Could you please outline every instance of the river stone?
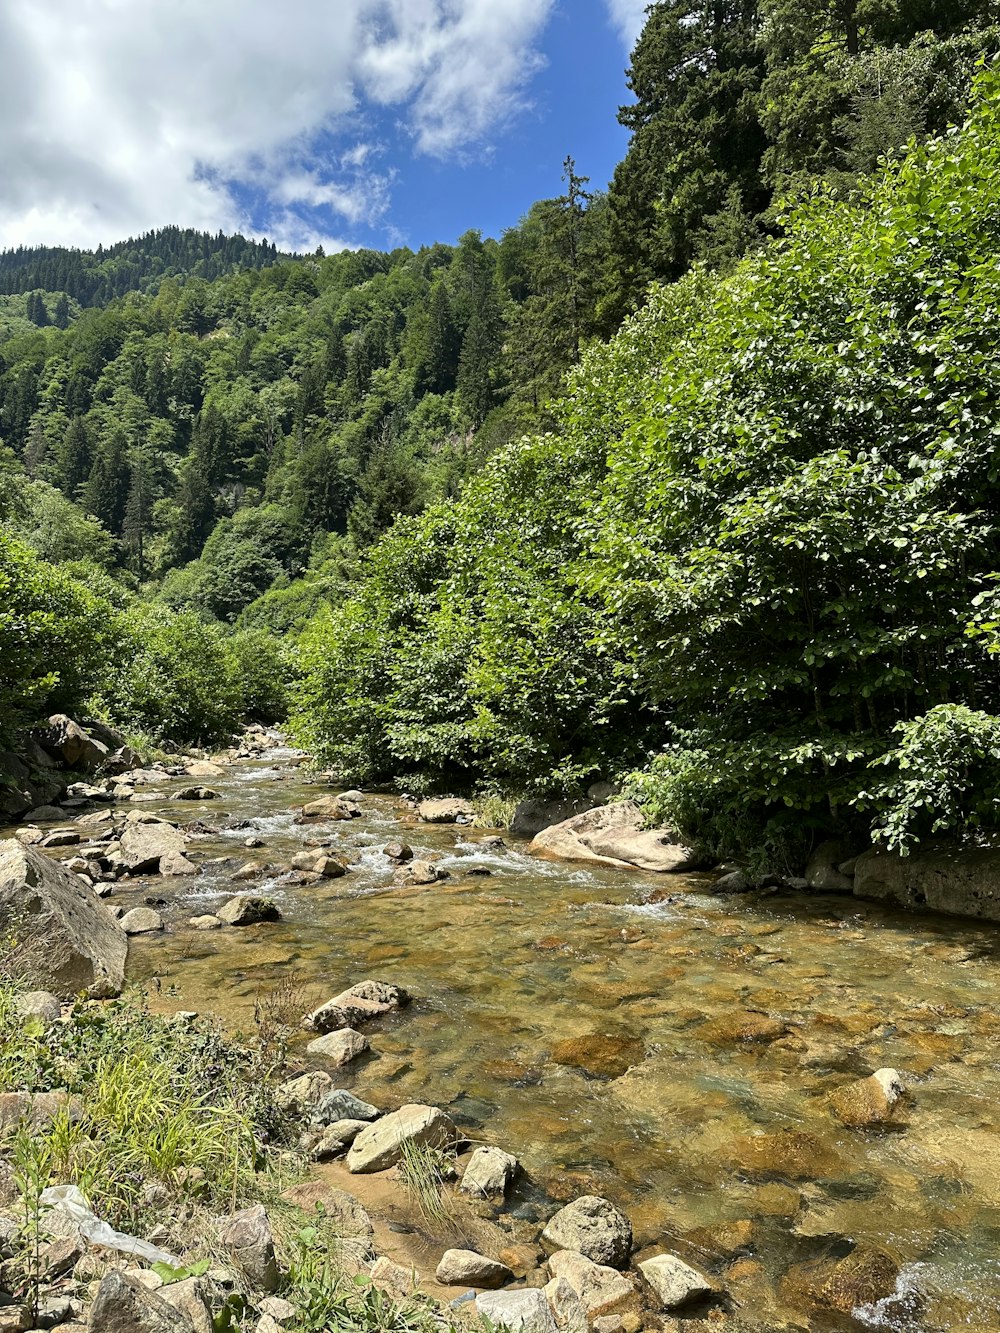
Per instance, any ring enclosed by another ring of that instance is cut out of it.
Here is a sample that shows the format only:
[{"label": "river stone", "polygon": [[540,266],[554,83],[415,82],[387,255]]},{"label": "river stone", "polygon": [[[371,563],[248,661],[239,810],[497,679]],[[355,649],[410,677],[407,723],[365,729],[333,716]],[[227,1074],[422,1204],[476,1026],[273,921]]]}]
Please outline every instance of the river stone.
[{"label": "river stone", "polygon": [[113,1270],[101,1279],[96,1296],[90,1310],[88,1327],[95,1333],[192,1333],[192,1325],[188,1318],[157,1293],[149,1290],[135,1277],[117,1270]]},{"label": "river stone", "polygon": [[679,843],[674,835],[663,829],[647,830],[643,828],[643,815],[638,806],[627,801],[589,810],[542,831],[532,840],[531,849],[540,854],[561,859],[596,862],[626,869],[634,868],[663,873],[679,872],[697,867],[697,858],[693,850]]},{"label": "river stone", "polygon": [[789,1269],[781,1281],[780,1290],[783,1296],[790,1301],[824,1310],[833,1310],[849,1315],[860,1306],[872,1305],[891,1296],[895,1292],[900,1270],[895,1260],[882,1251],[864,1246],[857,1246],[846,1256],[840,1259],[824,1258],[796,1265]]},{"label": "river stone", "polygon": [[17,1010],[24,1018],[36,1018],[47,1024],[58,1020],[61,1015],[61,1004],[59,998],[50,992],[41,989],[17,996]]},{"label": "river stone", "polygon": [[337,1235],[340,1249],[345,1257],[359,1263],[368,1259],[374,1253],[374,1229],[367,1211],[352,1195],[321,1180],[313,1179],[288,1188],[282,1193],[281,1198],[308,1213],[315,1213],[317,1205],[321,1206],[324,1214],[332,1223]]},{"label": "river stone", "polygon": [[225,769],[222,765],[212,761],[204,760],[195,760],[187,765],[184,770],[187,776],[198,778],[204,778],[225,776]]},{"label": "river stone", "polygon": [[553,1249],[568,1249],[582,1254],[596,1263],[622,1269],[627,1264],[632,1244],[632,1231],[628,1218],[608,1200],[598,1196],[585,1195],[578,1198],[558,1211],[549,1221],[542,1233],[542,1239]]},{"label": "river stone", "polygon": [[219,1233],[220,1244],[229,1251],[232,1258],[243,1271],[253,1288],[270,1293],[277,1291],[279,1278],[272,1233],[269,1218],[263,1205],[256,1204],[234,1214],[222,1223]]},{"label": "river stone", "polygon": [[270,898],[254,896],[243,897],[235,896],[218,909],[216,915],[224,922],[232,926],[246,926],[280,920],[282,915],[276,904]]},{"label": "river stone", "polygon": [[513,1330],[517,1333],[560,1333],[544,1292],[533,1288],[480,1293],[475,1302],[477,1312],[489,1320],[491,1326]]},{"label": "river stone", "polygon": [[412,860],[414,855],[413,850],[408,844],[401,842],[391,842],[383,848],[383,855],[391,861],[399,863],[407,862]]},{"label": "river stone", "polygon": [[[332,1087],[332,1080],[329,1074],[324,1071],[315,1070],[307,1072],[281,1083],[275,1091],[275,1101],[279,1111],[292,1116],[299,1116],[316,1103]],[[339,1115],[333,1118],[344,1118]]]},{"label": "river stone", "polygon": [[294,869],[320,875],[325,878],[338,878],[346,875],[346,868],[342,863],[331,857],[324,850],[317,850],[300,853],[293,857],[291,864]]},{"label": "river stone", "polygon": [[471,821],[474,815],[473,807],[466,801],[452,798],[422,800],[417,807],[417,814],[421,821],[436,824],[448,824]]},{"label": "river stone", "polygon": [[123,931],[128,935],[134,935],[158,932],[164,930],[164,923],[160,914],[150,907],[139,906],[130,910],[121,919],[120,924]]},{"label": "river stone", "polygon": [[11,960],[28,983],[68,999],[83,990],[101,998],[119,993],[123,984],[128,939],[91,888],[42,853],[13,839],[0,842],[0,938],[10,937],[18,941]]},{"label": "river stone", "polygon": [[576,1292],[566,1280],[558,1276],[551,1279],[543,1289],[557,1326],[562,1333],[589,1333],[589,1324],[587,1314]]},{"label": "river stone", "polygon": [[203,931],[221,929],[225,923],[219,917],[212,914],[203,914],[189,919],[188,924],[195,929]]},{"label": "river stone", "polygon": [[668,1311],[680,1308],[694,1300],[714,1292],[717,1288],[710,1278],[676,1256],[668,1253],[661,1253],[639,1264],[639,1270],[660,1301],[662,1308]]},{"label": "river stone", "polygon": [[514,1156],[494,1146],[481,1146],[475,1150],[463,1174],[460,1187],[460,1191],[484,1199],[503,1199],[510,1184],[520,1169],[518,1161]]},{"label": "river stone", "polygon": [[348,1027],[321,1036],[308,1043],[306,1049],[309,1054],[320,1056],[338,1067],[342,1067],[370,1049],[370,1044],[364,1035]]},{"label": "river stone", "polygon": [[393,884],[404,887],[409,885],[420,886],[434,883],[449,877],[448,872],[442,869],[432,862],[424,859],[414,859],[407,864],[400,866],[395,873],[393,879]]},{"label": "river stone", "polygon": [[443,1255],[436,1269],[436,1279],[441,1285],[495,1289],[514,1279],[514,1274],[507,1266],[498,1261],[484,1256],[474,1251],[461,1249],[449,1249]]},{"label": "river stone", "polygon": [[33,846],[38,845],[43,841],[45,834],[43,830],[37,826],[29,825],[17,829],[14,834],[14,838],[23,845],[28,846]]},{"label": "river stone", "polygon": [[716,1045],[745,1045],[768,1044],[787,1034],[790,1026],[782,1020],[775,1019],[764,1013],[750,1010],[725,1014],[699,1026],[695,1032],[701,1039]]},{"label": "river stone", "polygon": [[344,1119],[335,1122],[323,1128],[311,1128],[303,1137],[303,1146],[313,1160],[320,1161],[339,1156],[345,1152],[360,1132],[368,1126],[369,1122],[364,1120]]},{"label": "river stone", "polygon": [[456,1141],[455,1125],[441,1108],[420,1104],[406,1104],[397,1111],[383,1117],[371,1125],[356,1138],[347,1156],[347,1168],[352,1173],[368,1173],[388,1169],[400,1160],[404,1142],[439,1148],[449,1147]]},{"label": "river stone", "polygon": [[804,876],[810,889],[827,893],[852,893],[854,889],[854,879],[840,870],[840,864],[853,857],[854,851],[849,843],[828,840],[820,844],[809,859]]},{"label": "river stone", "polygon": [[588,1316],[592,1318],[616,1309],[636,1295],[636,1284],[631,1275],[622,1273],[611,1267],[595,1263],[580,1253],[569,1250],[559,1250],[548,1259],[548,1269],[553,1276],[565,1280],[575,1292]]},{"label": "river stone", "polygon": [[835,1090],[829,1097],[829,1105],[834,1115],[844,1124],[852,1128],[872,1128],[892,1124],[899,1125],[903,1123],[903,1101],[905,1089],[901,1075],[896,1069],[882,1068],[868,1078],[845,1085]]},{"label": "river stone", "polygon": [[162,876],[189,876],[198,874],[198,867],[182,853],[176,852],[170,852],[161,857],[159,864],[159,871]]},{"label": "river stone", "polygon": [[158,871],[161,859],[173,853],[183,855],[186,841],[185,836],[179,829],[163,821],[140,822],[129,819],[121,833],[118,857],[120,863],[129,873],[138,874]]},{"label": "river stone", "polygon": [[307,1026],[321,1032],[329,1031],[380,1016],[407,1005],[411,997],[402,988],[379,981],[365,980],[354,985],[325,1003],[306,1017],[305,1022]]},{"label": "river stone", "polygon": [[173,799],[180,800],[208,801],[221,798],[221,793],[214,789],[203,785],[193,785],[176,790],[173,794]]},{"label": "river stone", "polygon": [[646,1053],[644,1043],[637,1038],[623,1034],[589,1034],[557,1043],[552,1050],[552,1059],[555,1063],[579,1069],[596,1077],[613,1078],[621,1076],[644,1059]]},{"label": "river stone", "polygon": [[871,849],[857,859],[853,884],[855,897],[888,903],[892,906],[936,911],[1000,922],[1000,848],[966,848],[940,843],[911,852],[906,858],[884,849]]},{"label": "river stone", "polygon": [[740,1173],[752,1179],[772,1179],[803,1180],[833,1177],[843,1173],[843,1162],[833,1150],[825,1146],[813,1135],[805,1131],[784,1129],[773,1132],[750,1135],[733,1140],[726,1155],[731,1165]]},{"label": "river stone", "polygon": [[[310,1118],[310,1124],[317,1126],[326,1126],[342,1120],[358,1120],[368,1122],[376,1120],[381,1114],[380,1110],[371,1104],[365,1102],[346,1089],[325,1089],[318,1097]],[[329,1086],[329,1076],[324,1076]]]},{"label": "river stone", "polygon": [[302,817],[307,820],[329,819],[342,821],[352,819],[352,814],[345,804],[339,797],[331,796],[323,796],[303,805],[301,811]]}]

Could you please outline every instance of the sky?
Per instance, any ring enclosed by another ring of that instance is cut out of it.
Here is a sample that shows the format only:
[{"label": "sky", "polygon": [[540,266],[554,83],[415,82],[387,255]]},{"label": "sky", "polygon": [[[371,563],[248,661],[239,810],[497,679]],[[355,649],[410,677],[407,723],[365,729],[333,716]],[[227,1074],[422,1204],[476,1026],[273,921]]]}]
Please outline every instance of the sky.
[{"label": "sky", "polygon": [[281,6],[259,0],[0,0],[0,247],[41,244],[91,248],[168,224],[268,238],[287,251],[452,243],[470,227],[495,236],[516,223],[536,199],[561,194],[562,164],[568,153],[594,189],[605,187],[628,142],[615,113],[629,97],[624,75],[648,0],[285,0]]}]

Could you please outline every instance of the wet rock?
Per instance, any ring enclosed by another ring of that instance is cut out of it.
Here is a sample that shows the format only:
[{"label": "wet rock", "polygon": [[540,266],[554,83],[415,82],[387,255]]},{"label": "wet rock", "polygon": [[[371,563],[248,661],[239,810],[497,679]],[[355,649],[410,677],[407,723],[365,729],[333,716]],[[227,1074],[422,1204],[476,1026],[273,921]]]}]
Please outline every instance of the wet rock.
[{"label": "wet rock", "polygon": [[701,1039],[716,1045],[743,1045],[768,1044],[785,1035],[790,1030],[787,1023],[760,1012],[751,1010],[725,1014],[698,1027],[695,1032]]},{"label": "wet rock", "polygon": [[388,860],[398,863],[404,863],[412,860],[414,855],[413,850],[408,844],[401,842],[389,842],[382,850]]},{"label": "wet rock", "polygon": [[277,921],[281,919],[281,912],[271,898],[254,896],[241,897],[235,896],[227,901],[217,912],[217,916],[225,923],[232,926],[247,926],[265,922]]},{"label": "wet rock", "polygon": [[611,1202],[599,1196],[587,1195],[578,1198],[557,1212],[549,1221],[542,1233],[542,1239],[551,1249],[565,1249],[577,1252],[599,1264],[621,1269],[627,1264],[632,1244],[632,1234],[630,1222]]},{"label": "wet rock", "polygon": [[220,929],[226,924],[220,917],[210,914],[203,914],[195,917],[190,918],[188,924],[195,929],[203,931]]},{"label": "wet rock", "polygon": [[61,1015],[61,1004],[59,998],[49,991],[37,990],[20,995],[17,1000],[17,1010],[23,1017],[38,1019],[47,1024],[57,1021]]},{"label": "wet rock", "polygon": [[[362,1100],[346,1089],[330,1089],[325,1091],[318,1097],[310,1118],[311,1125],[326,1126],[342,1120],[356,1120],[370,1122],[379,1118],[381,1111],[374,1106]],[[329,1085],[329,1077],[325,1076]]]},{"label": "wet rock", "polygon": [[716,1287],[712,1279],[676,1256],[668,1253],[661,1253],[639,1264],[640,1272],[655,1294],[662,1308],[668,1311],[678,1309],[715,1291]]},{"label": "wet rock", "polygon": [[558,1328],[546,1297],[540,1289],[527,1289],[487,1292],[477,1295],[475,1304],[478,1314],[485,1317],[493,1327],[515,1330],[519,1333],[558,1333]]},{"label": "wet rock", "polygon": [[839,1174],[843,1169],[843,1163],[834,1151],[826,1147],[813,1135],[804,1131],[781,1130],[774,1132],[746,1136],[734,1140],[727,1154],[730,1162],[738,1171],[750,1178],[800,1180],[829,1177]]},{"label": "wet rock", "polygon": [[213,788],[201,785],[193,785],[176,790],[173,794],[173,799],[178,800],[207,801],[221,798],[221,793]]},{"label": "wet rock", "polygon": [[352,986],[307,1015],[305,1022],[307,1026],[321,1032],[379,1017],[409,1004],[411,998],[404,989],[384,982],[365,980]]},{"label": "wet rock", "polygon": [[221,764],[206,760],[195,760],[185,767],[184,771],[187,776],[198,778],[224,777],[226,770]]},{"label": "wet rock", "polygon": [[754,1248],[754,1223],[748,1219],[724,1221],[711,1226],[699,1227],[685,1233],[683,1239],[690,1245],[699,1251],[713,1258],[730,1260],[752,1252]]},{"label": "wet rock", "polygon": [[161,859],[173,855],[183,856],[186,842],[185,836],[177,827],[162,821],[133,821],[129,819],[121,833],[118,861],[124,870],[134,875],[159,871]]},{"label": "wet rock", "polygon": [[443,1285],[495,1289],[514,1279],[514,1274],[505,1264],[470,1250],[458,1249],[449,1249],[443,1255],[437,1267],[436,1280]]},{"label": "wet rock", "polygon": [[324,878],[338,878],[346,875],[346,867],[339,861],[331,857],[321,850],[297,854],[292,860],[292,865],[295,869],[318,875]]},{"label": "wet rock", "polygon": [[370,1044],[364,1035],[348,1027],[321,1036],[308,1043],[306,1049],[309,1054],[319,1056],[338,1067],[343,1067],[370,1049]]},{"label": "wet rock", "polygon": [[162,876],[190,876],[198,874],[198,867],[182,853],[170,852],[160,858],[159,871]]},{"label": "wet rock", "polygon": [[510,1184],[520,1169],[517,1158],[494,1146],[481,1146],[475,1150],[462,1176],[460,1190],[477,1198],[490,1199],[500,1199],[504,1197]]},{"label": "wet rock", "polygon": [[[292,1116],[301,1116],[311,1107],[318,1103],[320,1099],[332,1086],[332,1079],[328,1073],[319,1070],[307,1072],[281,1083],[275,1091],[275,1101],[279,1111]],[[338,1114],[334,1119],[345,1118]]]},{"label": "wet rock", "polygon": [[418,885],[428,885],[449,878],[448,872],[438,867],[435,863],[425,860],[413,860],[408,864],[401,866],[396,872],[393,879],[393,883],[398,886]]},{"label": "wet rock", "polygon": [[418,817],[424,822],[438,824],[469,823],[475,815],[471,805],[464,800],[452,798],[422,800],[417,808]]},{"label": "wet rock", "polygon": [[362,1205],[349,1193],[331,1186],[321,1180],[308,1180],[283,1192],[282,1199],[309,1213],[315,1212],[317,1204],[321,1205],[325,1215],[331,1222],[337,1234],[340,1249],[346,1258],[359,1263],[368,1259],[373,1252],[374,1231],[370,1217]]},{"label": "wet rock", "polygon": [[117,1270],[112,1270],[101,1281],[89,1315],[89,1328],[95,1333],[192,1333],[192,1327],[187,1317],[160,1296],[157,1292],[148,1290],[137,1278]]},{"label": "wet rock", "polygon": [[58,829],[44,836],[39,845],[44,848],[49,849],[77,845],[81,840],[79,832],[72,829]]},{"label": "wet rock", "polygon": [[352,819],[352,813],[341,798],[333,796],[322,796],[302,806],[301,815],[304,820],[315,820],[322,819],[343,821]]},{"label": "wet rock", "polygon": [[137,907],[132,909],[121,918],[120,925],[126,935],[134,935],[159,932],[164,929],[163,919],[158,912],[148,907]]},{"label": "wet rock", "polygon": [[746,875],[742,870],[738,869],[724,874],[711,885],[711,892],[715,894],[740,894],[748,892],[754,887]]},{"label": "wet rock", "polygon": [[839,869],[840,865],[853,856],[854,849],[849,844],[838,841],[825,841],[815,850],[807,864],[804,877],[810,889],[827,893],[852,893],[854,889],[854,880]]},{"label": "wet rock", "polygon": [[545,829],[564,822],[595,807],[598,803],[588,796],[574,799],[560,800],[529,799],[521,802],[516,806],[510,825],[510,831],[519,837],[533,838]]},{"label": "wet rock", "polygon": [[887,903],[892,906],[936,911],[1000,922],[1000,848],[962,848],[942,843],[916,850],[906,857],[883,849],[871,849],[858,858],[853,886],[856,897]]},{"label": "wet rock", "polygon": [[232,878],[234,882],[247,882],[258,878],[263,875],[267,867],[257,862],[246,862],[233,873]]},{"label": "wet rock", "polygon": [[552,1049],[552,1059],[555,1063],[579,1069],[596,1077],[613,1078],[621,1076],[644,1059],[646,1053],[644,1043],[637,1038],[628,1035],[608,1034],[590,1034],[560,1042]]},{"label": "wet rock", "polygon": [[611,1267],[595,1263],[580,1253],[568,1250],[559,1250],[548,1259],[548,1267],[551,1274],[566,1281],[574,1291],[589,1317],[595,1317],[617,1309],[634,1298],[637,1291],[635,1280],[628,1274],[624,1274]]},{"label": "wet rock", "polygon": [[68,998],[84,990],[97,997],[118,994],[123,985],[128,939],[95,894],[75,876],[38,851],[12,839],[0,843],[0,938],[13,938],[18,942],[9,961],[28,983]]},{"label": "wet rock", "polygon": [[63,818],[64,812],[58,807],[50,805],[43,805],[29,811],[25,818],[30,824],[52,822]]},{"label": "wet rock", "polygon": [[276,1292],[279,1277],[270,1223],[264,1205],[258,1204],[234,1214],[222,1224],[219,1234],[220,1243],[245,1274],[252,1287],[270,1293]]},{"label": "wet rock", "polygon": [[368,1173],[384,1170],[396,1164],[400,1159],[404,1142],[439,1148],[450,1147],[456,1140],[455,1126],[448,1115],[439,1108],[420,1104],[408,1104],[371,1125],[355,1139],[347,1158],[347,1169],[353,1173]]},{"label": "wet rock", "polygon": [[531,844],[532,850],[543,855],[569,860],[597,862],[623,868],[637,868],[653,872],[670,873],[696,868],[697,858],[691,849],[679,843],[668,830],[644,830],[642,813],[636,805],[625,802],[595,808],[549,828],[536,835]]},{"label": "wet rock", "polygon": [[303,1137],[302,1144],[303,1148],[313,1160],[322,1161],[340,1156],[345,1153],[359,1133],[368,1126],[369,1122],[364,1120],[345,1119],[337,1121],[322,1128],[310,1128]]},{"label": "wet rock", "polygon": [[793,1303],[804,1304],[822,1310],[833,1310],[849,1315],[859,1307],[873,1304],[889,1297],[895,1292],[900,1269],[891,1257],[882,1251],[864,1246],[857,1246],[844,1258],[823,1258],[793,1266],[785,1275],[780,1284],[780,1290],[783,1297]]},{"label": "wet rock", "polygon": [[889,1067],[878,1070],[868,1078],[845,1085],[835,1090],[829,1097],[829,1105],[834,1115],[844,1124],[853,1128],[871,1128],[904,1123],[905,1086],[898,1071]]}]

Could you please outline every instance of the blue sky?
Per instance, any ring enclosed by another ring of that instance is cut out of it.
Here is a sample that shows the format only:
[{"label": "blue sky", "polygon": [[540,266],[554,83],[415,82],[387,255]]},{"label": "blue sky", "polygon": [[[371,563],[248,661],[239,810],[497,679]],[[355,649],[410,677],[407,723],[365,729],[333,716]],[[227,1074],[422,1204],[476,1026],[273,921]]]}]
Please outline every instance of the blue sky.
[{"label": "blue sky", "polygon": [[615,115],[627,95],[624,72],[642,20],[645,0],[284,0],[280,12],[266,0],[45,0],[4,0],[0,17],[0,246],[45,244],[96,246],[169,223],[269,237],[287,250],[452,242],[469,227],[495,235],[518,220],[536,199],[561,193],[561,165],[568,152],[595,188],[604,188],[627,143]]}]

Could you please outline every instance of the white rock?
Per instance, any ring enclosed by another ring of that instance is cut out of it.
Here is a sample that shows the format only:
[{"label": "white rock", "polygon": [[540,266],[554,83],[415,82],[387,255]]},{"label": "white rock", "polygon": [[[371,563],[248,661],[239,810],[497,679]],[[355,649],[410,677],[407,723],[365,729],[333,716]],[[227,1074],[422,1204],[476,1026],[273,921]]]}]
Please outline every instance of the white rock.
[{"label": "white rock", "polygon": [[565,1333],[588,1333],[588,1321],[586,1312],[577,1294],[566,1280],[560,1277],[554,1277],[543,1289],[557,1327]]},{"label": "white rock", "polygon": [[440,1108],[419,1104],[408,1104],[372,1124],[355,1138],[347,1157],[347,1168],[353,1173],[366,1173],[384,1170],[396,1164],[402,1156],[402,1145],[406,1142],[444,1148],[454,1143],[456,1134],[453,1122]]},{"label": "white rock", "polygon": [[664,1309],[668,1311],[676,1309],[699,1297],[706,1295],[716,1290],[715,1284],[705,1275],[673,1254],[661,1253],[639,1264],[640,1272],[659,1299]]},{"label": "white rock", "polygon": [[512,1280],[515,1274],[505,1265],[471,1250],[450,1249],[443,1254],[436,1271],[436,1279],[441,1285],[483,1288],[497,1288]]},{"label": "white rock", "polygon": [[519,1163],[514,1156],[496,1147],[484,1146],[475,1150],[464,1172],[460,1187],[461,1191],[477,1197],[489,1199],[502,1198],[519,1169]]},{"label": "white rock", "polygon": [[307,1044],[307,1053],[320,1056],[340,1068],[370,1049],[370,1044],[364,1035],[350,1028],[344,1028],[317,1038]]},{"label": "white rock", "polygon": [[524,1333],[560,1333],[544,1291],[532,1288],[480,1293],[475,1302],[477,1312],[487,1318],[492,1325]]},{"label": "white rock", "polygon": [[563,1278],[575,1291],[588,1315],[592,1317],[611,1311],[634,1295],[636,1291],[635,1281],[630,1275],[621,1273],[613,1268],[595,1263],[580,1253],[568,1250],[559,1250],[548,1259],[548,1267],[553,1276]]}]

